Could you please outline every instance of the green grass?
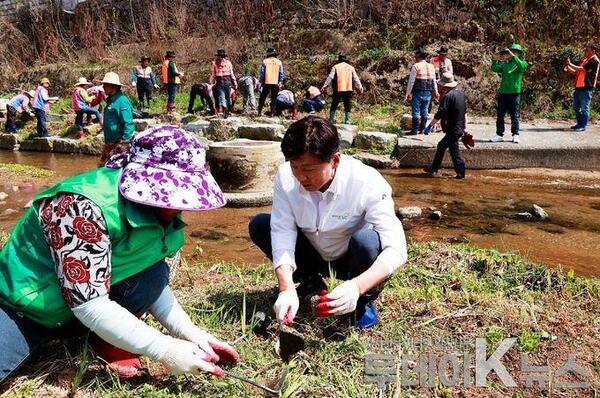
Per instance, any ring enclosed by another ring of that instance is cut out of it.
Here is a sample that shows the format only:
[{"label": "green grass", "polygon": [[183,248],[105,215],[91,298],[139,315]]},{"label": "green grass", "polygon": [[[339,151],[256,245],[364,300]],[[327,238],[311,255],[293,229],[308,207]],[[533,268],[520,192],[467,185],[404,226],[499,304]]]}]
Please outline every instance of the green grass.
[{"label": "green grass", "polygon": [[37,177],[51,177],[54,173],[53,171],[32,166],[19,164],[9,163],[0,163],[0,170],[6,170],[20,176]]},{"label": "green grass", "polygon": [[[452,246],[436,243],[409,245],[409,263],[389,280],[377,306],[383,322],[372,332],[360,332],[351,328],[345,332],[346,338],[340,341],[325,339],[324,328],[337,324],[344,329],[342,321],[313,319],[306,308],[300,308],[296,326],[305,336],[307,347],[289,365],[289,373],[282,396],[295,397],[376,397],[376,387],[363,384],[364,354],[373,338],[386,338],[397,342],[409,336],[448,336],[473,341],[477,337],[484,337],[492,347],[507,337],[517,337],[517,343],[510,353],[518,349],[544,357],[553,350],[569,347],[578,353],[578,362],[596,370],[600,367],[594,354],[596,322],[600,322],[600,311],[595,304],[600,298],[600,280],[582,278],[533,264],[517,256],[463,245]],[[266,338],[254,334],[252,316],[258,310],[273,316],[271,307],[276,297],[275,283],[270,265],[249,265],[226,262],[207,262],[198,251],[185,258],[174,284],[175,293],[195,324],[236,345],[243,361],[232,370],[237,373],[262,382],[274,380],[285,365],[278,359],[274,349],[275,335]],[[147,397],[260,397],[260,393],[234,380],[199,377],[171,377],[165,374],[160,364],[148,362],[152,377],[132,382],[118,379],[106,371],[82,349],[65,362],[65,349],[57,342],[34,362],[28,365],[12,383],[6,397],[36,396],[59,396],[66,373],[69,387],[79,394],[106,397],[142,396]],[[439,387],[399,390],[397,397],[456,396],[458,390]],[[580,326],[573,332],[568,324],[556,324],[551,320],[563,318],[575,313]],[[522,397],[540,396],[540,390],[530,389]],[[600,375],[596,372],[592,382],[597,388],[600,384]],[[491,385],[496,394],[505,394],[501,388]],[[383,396],[390,397],[395,393],[391,386]],[[578,335],[577,343],[570,339],[571,333]],[[330,277],[331,290],[338,279]],[[277,328],[273,324],[269,329],[274,334]],[[159,327],[150,317],[150,324]]]}]

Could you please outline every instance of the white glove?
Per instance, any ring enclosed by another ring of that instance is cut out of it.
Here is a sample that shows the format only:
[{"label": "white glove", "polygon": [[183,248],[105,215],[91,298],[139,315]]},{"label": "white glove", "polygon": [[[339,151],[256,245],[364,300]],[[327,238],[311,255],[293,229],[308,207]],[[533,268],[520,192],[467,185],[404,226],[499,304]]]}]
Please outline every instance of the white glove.
[{"label": "white glove", "polygon": [[348,280],[341,284],[328,294],[325,297],[330,300],[327,304],[327,306],[331,315],[340,315],[352,312],[356,309],[357,303],[360,293],[357,283],[353,280]]},{"label": "white glove", "polygon": [[167,285],[155,303],[149,309],[150,313],[173,335],[194,343],[208,355],[211,361],[217,363],[232,364],[238,362],[240,358],[238,354],[234,348],[199,328],[194,324],[179,304],[169,287]]},{"label": "white glove", "polygon": [[199,346],[210,358],[212,362],[223,364],[232,364],[238,362],[240,359],[239,355],[233,347],[217,338],[205,331],[197,327],[194,327],[187,331],[182,336],[183,338]]},{"label": "white glove", "polygon": [[222,369],[211,362],[211,357],[194,343],[188,341],[177,339],[172,339],[172,342],[164,355],[159,359],[163,364],[169,368],[170,372],[174,375],[189,374],[199,374],[203,371],[219,377],[223,376],[224,373]]},{"label": "white glove", "polygon": [[299,306],[299,299],[295,288],[293,286],[292,288],[280,292],[278,297],[274,305],[274,311],[280,323],[291,324],[298,310]]},{"label": "white glove", "polygon": [[136,87],[136,82],[132,82],[132,87]]}]

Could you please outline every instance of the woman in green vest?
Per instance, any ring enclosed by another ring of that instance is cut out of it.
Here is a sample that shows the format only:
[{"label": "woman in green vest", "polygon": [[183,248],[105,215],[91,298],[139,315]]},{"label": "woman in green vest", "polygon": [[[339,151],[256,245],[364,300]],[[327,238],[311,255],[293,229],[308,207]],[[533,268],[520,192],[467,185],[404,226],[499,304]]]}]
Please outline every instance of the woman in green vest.
[{"label": "woman in green vest", "polygon": [[[68,179],[37,195],[32,206],[18,223],[0,254],[0,384],[40,346],[50,340],[66,337],[66,331],[93,332],[92,344],[95,351],[123,376],[135,376],[141,368],[140,354],[161,362],[175,374],[206,372],[221,377],[224,371],[217,364],[237,362],[240,358],[235,349],[194,325],[178,303],[169,287],[169,259],[177,255],[184,242],[182,210],[200,211],[218,208],[226,204],[222,193],[206,166],[205,149],[193,136],[173,126],[162,126],[138,135],[133,141],[129,152],[112,158],[106,166]],[[150,313],[171,335],[164,334],[139,319],[143,313]]]}]

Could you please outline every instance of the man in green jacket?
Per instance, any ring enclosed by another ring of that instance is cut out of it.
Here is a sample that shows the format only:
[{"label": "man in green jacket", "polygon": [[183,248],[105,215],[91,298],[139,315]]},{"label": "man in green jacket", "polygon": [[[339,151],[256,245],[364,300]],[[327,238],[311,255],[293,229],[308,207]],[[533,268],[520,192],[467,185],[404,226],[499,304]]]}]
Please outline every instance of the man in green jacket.
[{"label": "man in green jacket", "polygon": [[519,144],[520,111],[520,107],[523,77],[528,66],[527,62],[521,59],[524,52],[523,48],[518,44],[513,44],[508,48],[504,49],[496,53],[492,62],[491,71],[501,74],[501,83],[498,97],[496,135],[489,140],[492,142],[502,142],[505,129],[504,120],[507,111],[510,115],[511,121],[512,142]]},{"label": "man in green jacket", "polygon": [[106,102],[106,107],[104,111],[104,123],[103,127],[105,142],[101,158],[101,163],[106,162],[117,145],[124,143],[128,143],[132,140],[135,130],[135,126],[133,122],[133,107],[130,101],[127,97],[121,90],[122,85],[119,76],[113,72],[108,72],[105,76],[102,82],[107,97]]}]

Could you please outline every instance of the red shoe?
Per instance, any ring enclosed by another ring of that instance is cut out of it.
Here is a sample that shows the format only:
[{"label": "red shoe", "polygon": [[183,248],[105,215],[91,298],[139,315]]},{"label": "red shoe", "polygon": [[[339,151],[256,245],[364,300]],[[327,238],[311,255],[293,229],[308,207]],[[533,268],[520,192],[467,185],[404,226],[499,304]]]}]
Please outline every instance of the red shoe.
[{"label": "red shoe", "polygon": [[84,132],[83,130],[79,130],[79,139],[83,139],[84,137]]},{"label": "red shoe", "polygon": [[121,378],[129,378],[139,376],[141,375],[144,369],[139,355],[130,353],[112,345],[104,341],[95,335],[92,335],[91,344],[92,349],[96,355],[104,360],[112,370],[116,372]]}]

